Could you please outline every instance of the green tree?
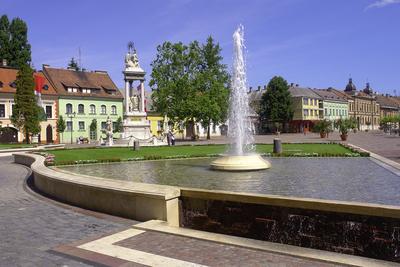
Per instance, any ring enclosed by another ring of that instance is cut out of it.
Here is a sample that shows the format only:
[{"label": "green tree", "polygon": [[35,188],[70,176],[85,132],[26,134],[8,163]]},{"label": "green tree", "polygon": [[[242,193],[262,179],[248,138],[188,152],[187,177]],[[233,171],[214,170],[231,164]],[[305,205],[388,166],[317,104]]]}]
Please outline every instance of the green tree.
[{"label": "green tree", "polygon": [[116,122],[115,121],[114,129],[113,129],[115,133],[119,133],[123,131],[123,124],[121,116],[120,118],[119,116]]},{"label": "green tree", "polygon": [[198,114],[196,114],[196,118],[201,122],[203,127],[207,129],[207,139],[210,139],[210,123],[220,123],[225,121],[227,117],[228,109],[229,92],[228,88],[229,76],[226,70],[226,66],[222,62],[221,49],[219,44],[215,44],[213,39],[211,36],[207,39],[206,44],[202,45],[201,52],[201,65],[196,84],[197,86],[197,98]]},{"label": "green tree", "polygon": [[289,86],[286,80],[279,76],[274,76],[268,84],[266,92],[263,95],[260,104],[260,119],[262,124],[267,123],[274,123],[275,125],[279,124],[283,125],[286,131],[287,124],[293,117],[293,113],[292,99],[289,90]]},{"label": "green tree", "polygon": [[26,64],[30,64],[31,60],[31,47],[28,41],[27,34],[28,30],[25,22],[19,18],[14,18],[11,23],[9,28],[10,34],[10,46],[9,44],[10,52],[10,57],[9,64],[10,66],[20,68]]},{"label": "green tree", "polygon": [[90,136],[92,140],[96,140],[97,138],[97,120],[95,119],[93,119],[89,127],[90,131]]},{"label": "green tree", "polygon": [[[206,44],[201,45],[196,41],[191,42],[189,45],[185,45],[180,42],[176,43],[165,42],[161,45],[157,47],[157,55],[155,60],[151,64],[152,70],[150,86],[154,92],[152,96],[155,110],[168,117],[172,124],[182,122],[194,126],[195,122],[200,122],[209,129],[210,122],[218,123],[226,119],[227,113],[229,92],[227,88],[229,77],[226,70],[226,66],[222,64],[221,49],[218,44],[214,43],[213,39],[209,37]],[[192,136],[193,139],[196,134],[193,127]]]},{"label": "green tree", "polygon": [[81,69],[74,57],[73,56],[68,64],[68,68],[71,68],[77,70],[75,71],[80,71]]},{"label": "green tree", "polygon": [[56,129],[59,134],[61,133],[62,140],[61,140],[63,143],[63,134],[66,128],[66,124],[65,120],[64,120],[62,115],[60,115],[57,121],[56,128]]},{"label": "green tree", "polygon": [[0,63],[1,65],[3,59],[7,60],[7,62],[9,62],[11,58],[10,51],[10,24],[7,15],[3,15],[0,19]]},{"label": "green tree", "polygon": [[166,115],[172,123],[183,121],[194,121],[197,114],[195,85],[196,81],[196,74],[198,71],[200,55],[200,48],[198,42],[192,42],[188,47],[180,42],[174,44],[169,42],[165,42],[158,46],[156,59],[151,64],[152,68],[151,79],[149,84],[153,91],[152,97],[155,110],[163,115]]},{"label": "green tree", "polygon": [[36,99],[34,92],[34,84],[33,71],[30,66],[25,64],[20,69],[17,76],[16,83],[17,90],[14,96],[15,105],[13,114],[11,118],[12,123],[24,133],[25,137],[26,143],[30,143],[30,135],[36,134],[40,132],[40,108],[37,104]]}]

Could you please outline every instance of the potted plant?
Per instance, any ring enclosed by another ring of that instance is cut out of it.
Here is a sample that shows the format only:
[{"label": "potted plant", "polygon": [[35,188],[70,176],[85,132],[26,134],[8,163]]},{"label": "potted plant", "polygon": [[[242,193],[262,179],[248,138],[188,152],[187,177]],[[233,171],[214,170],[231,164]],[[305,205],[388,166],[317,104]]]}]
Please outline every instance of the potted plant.
[{"label": "potted plant", "polygon": [[314,133],[315,132],[319,132],[321,138],[325,138],[329,132],[332,132],[332,122],[326,119],[322,120],[321,120],[317,122],[316,122],[313,128]]},{"label": "potted plant", "polygon": [[356,127],[356,123],[354,119],[352,118],[348,118],[344,119],[339,119],[334,123],[335,128],[339,130],[342,142],[347,140],[349,130],[353,129],[353,131]]}]

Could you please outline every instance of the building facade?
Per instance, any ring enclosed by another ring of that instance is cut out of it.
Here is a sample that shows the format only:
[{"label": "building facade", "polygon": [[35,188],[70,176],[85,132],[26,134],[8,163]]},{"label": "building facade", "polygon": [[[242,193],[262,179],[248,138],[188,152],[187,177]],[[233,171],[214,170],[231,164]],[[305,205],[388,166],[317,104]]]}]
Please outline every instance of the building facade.
[{"label": "building facade", "polygon": [[376,100],[380,107],[380,118],[387,117],[394,117],[400,115],[400,103],[395,99],[397,98],[387,95],[376,95]]},{"label": "building facade", "polygon": [[304,88],[293,86],[289,88],[293,101],[293,108],[294,112],[293,119],[290,123],[290,130],[296,132],[309,132],[312,128],[315,123],[323,118],[323,103],[322,98],[311,89],[309,88]]},{"label": "building facade", "polygon": [[313,91],[317,94],[322,98],[322,105],[323,119],[329,120],[332,121],[332,122],[342,118],[348,118],[348,108],[349,104],[347,99],[346,97],[335,94],[331,88],[327,88],[329,89],[314,89]]},{"label": "building facade", "polygon": [[[11,123],[11,119],[14,102],[14,96],[16,92],[16,80],[18,72],[18,69],[2,66],[0,69],[0,120],[2,128],[0,135],[0,143],[11,143],[24,142],[25,135]],[[57,93],[51,84],[41,72],[35,72],[34,77],[38,76],[45,81],[41,85],[41,97],[43,105],[42,106],[46,115],[45,120],[40,123],[41,130],[37,137],[39,143],[58,143],[59,140],[56,128],[56,124],[58,116],[58,100]]]},{"label": "building facade", "polygon": [[348,83],[344,91],[348,98],[352,100],[349,104],[349,117],[354,118],[357,122],[357,126],[358,130],[375,130],[379,129],[380,117],[380,107],[376,100],[376,96],[375,96],[371,87],[369,83],[367,83],[365,88],[361,91],[357,91],[356,87],[350,78]]},{"label": "building facade", "polygon": [[[44,65],[43,72],[58,94],[59,114],[66,122],[66,130],[61,135],[61,142],[68,143],[75,143],[79,138],[89,142],[99,141],[106,136],[103,133],[108,117],[115,123],[119,117],[123,118],[123,96],[111,79],[107,72],[101,71],[87,72],[89,71],[78,71],[70,69],[62,69],[54,68]],[[96,129],[92,131],[90,125],[95,122]],[[121,133],[115,133],[113,137],[119,138]]]}]

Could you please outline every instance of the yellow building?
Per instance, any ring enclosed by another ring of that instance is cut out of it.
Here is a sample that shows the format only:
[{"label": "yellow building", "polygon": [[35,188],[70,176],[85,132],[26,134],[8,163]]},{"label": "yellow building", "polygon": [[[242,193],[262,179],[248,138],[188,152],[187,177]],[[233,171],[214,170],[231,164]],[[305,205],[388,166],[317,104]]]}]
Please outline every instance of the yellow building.
[{"label": "yellow building", "polygon": [[323,105],[322,98],[311,89],[309,88],[304,88],[293,86],[289,88],[293,101],[293,106],[294,114],[293,119],[290,123],[291,130],[297,132],[308,132],[316,121],[323,119]]},{"label": "yellow building", "polygon": [[147,118],[150,122],[150,132],[152,136],[155,136],[160,137],[166,128],[167,119],[164,117],[159,113],[152,112],[148,112],[147,114]]}]

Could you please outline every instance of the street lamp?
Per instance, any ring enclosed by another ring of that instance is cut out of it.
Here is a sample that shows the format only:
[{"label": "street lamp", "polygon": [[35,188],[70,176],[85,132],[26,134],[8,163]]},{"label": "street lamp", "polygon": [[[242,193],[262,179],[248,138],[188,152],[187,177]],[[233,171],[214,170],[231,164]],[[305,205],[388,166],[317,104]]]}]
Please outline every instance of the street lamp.
[{"label": "street lamp", "polygon": [[71,145],[73,142],[73,121],[72,119],[76,116],[76,112],[70,112],[72,113],[67,113],[67,117],[70,118],[71,126],[71,130],[70,128],[71,132]]}]

